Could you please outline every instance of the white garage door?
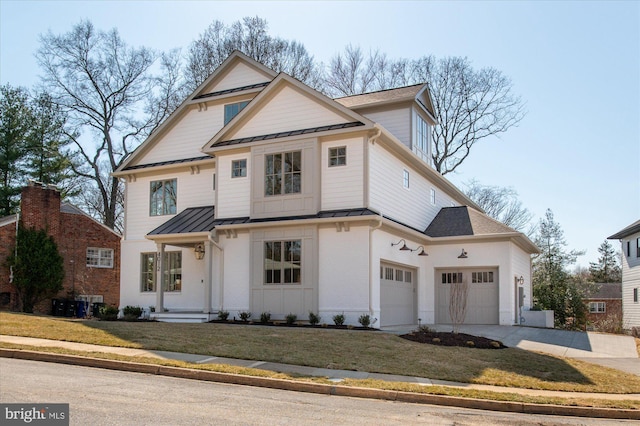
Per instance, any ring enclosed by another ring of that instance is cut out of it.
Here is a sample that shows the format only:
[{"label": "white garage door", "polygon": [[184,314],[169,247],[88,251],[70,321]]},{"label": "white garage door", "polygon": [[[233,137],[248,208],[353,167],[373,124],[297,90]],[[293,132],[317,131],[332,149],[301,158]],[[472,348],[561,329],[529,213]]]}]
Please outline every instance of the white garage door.
[{"label": "white garage door", "polygon": [[466,282],[468,289],[467,309],[464,324],[498,324],[499,319],[498,298],[498,270],[491,268],[479,268],[471,270],[440,270],[436,272],[437,294],[437,308],[436,319],[437,323],[448,324],[452,323],[449,311],[449,304],[451,288],[455,283]]},{"label": "white garage door", "polygon": [[381,267],[381,311],[380,326],[403,325],[413,324],[417,323],[415,311],[415,284],[416,274],[414,270],[393,265],[383,264]]}]

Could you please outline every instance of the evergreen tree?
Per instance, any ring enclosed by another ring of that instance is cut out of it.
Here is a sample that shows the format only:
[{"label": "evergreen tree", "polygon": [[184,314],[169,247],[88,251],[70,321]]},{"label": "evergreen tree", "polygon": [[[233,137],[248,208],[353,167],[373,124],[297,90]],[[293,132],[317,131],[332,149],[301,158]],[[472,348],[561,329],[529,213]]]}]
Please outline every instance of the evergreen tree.
[{"label": "evergreen tree", "polygon": [[33,116],[29,107],[27,90],[20,88],[14,88],[9,85],[0,86],[0,213],[0,217],[15,213],[19,204],[19,195],[24,184],[26,171],[24,163],[28,152],[28,143],[30,130],[33,124]]},{"label": "evergreen tree", "polygon": [[590,262],[589,271],[591,276],[591,280],[597,283],[612,283],[621,282],[622,276],[619,261],[619,256],[609,241],[605,240],[598,249],[600,256],[597,262]]},{"label": "evergreen tree", "polygon": [[34,306],[45,299],[55,296],[63,288],[64,270],[63,258],[59,253],[55,241],[43,230],[28,229],[20,226],[18,231],[15,254],[11,256],[8,260],[14,271],[14,283],[21,303],[23,312],[33,312]]},{"label": "evergreen tree", "polygon": [[537,305],[542,308],[554,311],[555,326],[561,328],[582,329],[586,323],[586,310],[583,300],[583,292],[576,282],[570,279],[570,275],[567,269],[570,265],[574,264],[578,256],[583,254],[583,252],[572,250],[567,252],[565,248],[567,244],[564,238],[563,232],[559,224],[555,221],[551,210],[547,210],[544,218],[540,220],[537,234],[535,238],[535,243],[542,252],[533,259],[533,292]]}]

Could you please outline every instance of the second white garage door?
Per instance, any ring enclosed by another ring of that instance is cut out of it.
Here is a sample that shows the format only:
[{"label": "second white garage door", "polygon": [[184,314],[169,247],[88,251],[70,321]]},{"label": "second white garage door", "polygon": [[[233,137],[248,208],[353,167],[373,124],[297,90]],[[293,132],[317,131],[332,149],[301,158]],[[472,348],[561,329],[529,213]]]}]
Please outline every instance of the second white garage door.
[{"label": "second white garage door", "polygon": [[381,311],[380,326],[403,325],[415,324],[417,322],[415,302],[416,288],[415,284],[416,274],[413,269],[386,264],[382,264],[381,269]]},{"label": "second white garage door", "polygon": [[498,270],[491,268],[479,268],[471,270],[438,270],[436,274],[437,296],[437,302],[436,322],[442,324],[448,324],[452,323],[449,311],[450,289],[453,283],[465,280],[468,286],[467,311],[464,324],[498,324],[499,319],[498,296]]}]

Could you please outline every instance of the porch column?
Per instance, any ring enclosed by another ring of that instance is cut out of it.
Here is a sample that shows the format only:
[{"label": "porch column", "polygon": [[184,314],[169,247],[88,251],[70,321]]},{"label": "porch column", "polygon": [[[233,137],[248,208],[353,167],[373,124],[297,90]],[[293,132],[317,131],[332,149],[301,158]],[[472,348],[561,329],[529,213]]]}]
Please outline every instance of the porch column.
[{"label": "porch column", "polygon": [[156,294],[156,303],[155,310],[158,314],[164,312],[164,301],[163,272],[165,269],[165,257],[164,255],[165,245],[161,243],[157,243],[156,264],[155,278]]},{"label": "porch column", "polygon": [[213,256],[212,243],[208,240],[204,242],[205,251],[204,262],[204,300],[203,313],[208,314],[212,312],[211,300],[212,298],[212,275]]}]

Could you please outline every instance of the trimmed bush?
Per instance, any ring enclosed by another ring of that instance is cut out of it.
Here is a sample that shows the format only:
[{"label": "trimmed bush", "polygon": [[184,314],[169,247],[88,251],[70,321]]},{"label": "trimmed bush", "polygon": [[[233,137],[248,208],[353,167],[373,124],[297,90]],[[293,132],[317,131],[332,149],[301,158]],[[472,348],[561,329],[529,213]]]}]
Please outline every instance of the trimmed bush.
[{"label": "trimmed bush", "polygon": [[345,319],[345,318],[344,314],[337,314],[332,317],[333,321],[336,326],[340,326],[344,325]]},{"label": "trimmed bush", "polygon": [[316,325],[320,322],[321,318],[320,316],[312,312],[309,312],[309,323],[312,325]]}]

